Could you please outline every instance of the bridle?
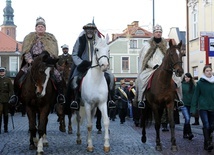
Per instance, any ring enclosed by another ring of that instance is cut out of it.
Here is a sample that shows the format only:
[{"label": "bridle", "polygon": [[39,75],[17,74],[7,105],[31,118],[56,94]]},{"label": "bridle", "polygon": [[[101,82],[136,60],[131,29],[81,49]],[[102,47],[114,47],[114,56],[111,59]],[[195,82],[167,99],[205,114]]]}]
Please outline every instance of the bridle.
[{"label": "bridle", "polygon": [[[177,70],[174,67],[175,67],[175,65],[180,64],[182,65],[183,62],[182,62],[182,60],[181,61],[176,61],[176,62],[173,61],[173,55],[174,53],[173,54],[170,52],[168,53],[170,57],[170,62],[168,62],[169,63],[170,69],[164,69],[170,72],[172,72],[173,73],[174,72],[174,73],[177,73]],[[177,46],[173,48],[176,48],[177,49],[178,47]],[[180,50],[178,50],[180,52]],[[174,63],[173,62],[174,62]]]},{"label": "bridle", "polygon": [[100,66],[98,67],[102,67],[103,66],[99,64],[100,59],[105,58],[107,58],[109,64],[109,57],[107,55],[103,55],[99,57],[98,58],[97,52],[99,51],[97,47],[96,49],[95,47],[94,52],[96,59],[96,65],[90,67],[90,68],[94,68]]}]

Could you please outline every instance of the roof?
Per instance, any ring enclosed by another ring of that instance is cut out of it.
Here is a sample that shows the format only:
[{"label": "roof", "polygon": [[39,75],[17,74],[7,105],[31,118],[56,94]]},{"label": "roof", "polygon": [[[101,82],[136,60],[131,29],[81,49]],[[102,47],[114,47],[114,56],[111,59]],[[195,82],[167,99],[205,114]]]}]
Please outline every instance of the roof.
[{"label": "roof", "polygon": [[0,33],[0,53],[3,52],[12,52],[16,51],[17,42],[18,44],[18,48],[20,52],[22,49],[22,44],[18,42],[16,40],[2,32],[1,30]]},{"label": "roof", "polygon": [[126,37],[131,38],[148,38],[152,37],[153,33],[152,33],[148,31],[143,28],[139,27],[138,22],[139,21],[134,21],[130,24],[126,26],[128,27],[124,29],[123,32],[124,33],[116,34],[112,34],[112,41],[113,41],[119,38],[128,38]]}]

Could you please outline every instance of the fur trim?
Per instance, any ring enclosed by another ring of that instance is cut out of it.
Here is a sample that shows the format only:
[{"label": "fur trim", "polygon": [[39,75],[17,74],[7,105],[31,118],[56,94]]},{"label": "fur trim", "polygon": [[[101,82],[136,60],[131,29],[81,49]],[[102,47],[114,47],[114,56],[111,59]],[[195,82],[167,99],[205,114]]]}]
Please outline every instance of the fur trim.
[{"label": "fur trim", "polygon": [[157,48],[159,48],[161,52],[165,55],[166,53],[167,47],[167,43],[165,39],[163,37],[161,41],[161,42],[157,44],[157,43],[154,42],[154,37],[152,37],[149,41],[149,43],[150,47],[145,55],[144,59],[142,63],[142,70],[144,70],[148,67],[147,64],[150,59],[156,51]]},{"label": "fur trim", "polygon": [[[40,39],[40,40],[43,44],[44,46],[44,50],[48,51],[54,58],[58,58],[58,44],[56,39],[53,34],[51,34],[46,32]],[[30,51],[32,47],[36,41],[36,37],[37,38],[36,32],[32,32],[28,34],[24,39],[23,44],[22,51],[24,54],[30,52]]]}]

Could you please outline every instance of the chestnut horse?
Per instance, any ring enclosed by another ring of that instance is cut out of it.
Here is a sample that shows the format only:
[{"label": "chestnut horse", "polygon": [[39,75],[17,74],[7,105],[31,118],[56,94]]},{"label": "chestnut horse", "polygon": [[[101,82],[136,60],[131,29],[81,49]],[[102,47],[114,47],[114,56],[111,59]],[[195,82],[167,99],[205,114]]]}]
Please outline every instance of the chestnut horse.
[{"label": "chestnut horse", "polygon": [[[48,142],[46,138],[46,129],[48,121],[48,116],[50,112],[51,106],[56,103],[57,92],[55,88],[51,79],[51,72],[53,72],[54,65],[57,63],[58,59],[51,59],[49,54],[46,50],[42,54],[36,57],[26,76],[26,80],[24,81],[22,86],[21,88],[21,92],[20,101],[24,104],[26,105],[26,110],[29,122],[30,140],[30,144],[29,149],[36,149],[37,147],[37,154],[41,154],[44,152],[43,149],[43,145],[48,145]],[[37,146],[36,147],[37,137],[37,132],[39,137],[39,138]],[[37,116],[39,116],[38,118],[37,120]],[[52,61],[47,61],[50,60]]]},{"label": "chestnut horse", "polygon": [[[152,124],[151,123],[151,122],[154,116],[155,123],[156,137],[156,150],[161,151],[162,147],[160,137],[160,133],[161,117],[165,108],[167,108],[169,124],[171,131],[171,150],[173,151],[177,151],[177,148],[175,134],[175,125],[173,116],[174,106],[174,101],[176,92],[176,88],[173,80],[172,79],[172,75],[174,74],[179,77],[181,77],[183,73],[182,62],[182,58],[183,54],[181,51],[182,41],[177,45],[173,45],[171,39],[169,42],[169,48],[168,48],[164,57],[162,63],[154,73],[153,72],[152,78],[149,85],[145,91],[146,104],[145,109],[142,109],[142,113],[141,117],[142,121],[142,136],[141,140],[144,144],[146,141],[146,132],[145,128]],[[152,114],[153,111],[153,116]]]}]

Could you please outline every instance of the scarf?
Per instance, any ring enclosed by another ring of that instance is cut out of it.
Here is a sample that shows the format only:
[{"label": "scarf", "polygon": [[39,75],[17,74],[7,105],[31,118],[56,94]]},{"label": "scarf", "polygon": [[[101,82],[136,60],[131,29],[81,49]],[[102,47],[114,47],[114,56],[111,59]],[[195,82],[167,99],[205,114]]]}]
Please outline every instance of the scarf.
[{"label": "scarf", "polygon": [[210,78],[208,77],[207,77],[203,74],[201,78],[203,78],[204,79],[210,83],[214,83],[214,78],[213,74]]}]

